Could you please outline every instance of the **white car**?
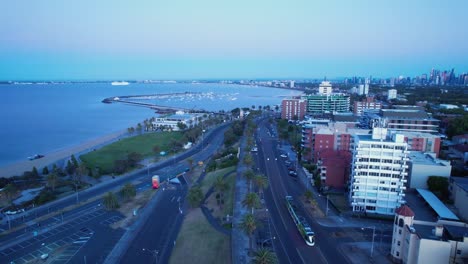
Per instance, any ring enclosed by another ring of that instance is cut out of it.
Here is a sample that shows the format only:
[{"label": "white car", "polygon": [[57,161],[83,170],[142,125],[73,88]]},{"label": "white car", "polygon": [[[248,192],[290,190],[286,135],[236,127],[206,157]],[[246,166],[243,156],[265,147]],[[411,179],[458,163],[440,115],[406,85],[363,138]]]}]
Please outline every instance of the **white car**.
[{"label": "white car", "polygon": [[257,152],[258,150],[258,148],[256,147],[254,147],[250,150],[253,152]]},{"label": "white car", "polygon": [[280,157],[285,158],[289,157],[285,154],[281,154]]}]

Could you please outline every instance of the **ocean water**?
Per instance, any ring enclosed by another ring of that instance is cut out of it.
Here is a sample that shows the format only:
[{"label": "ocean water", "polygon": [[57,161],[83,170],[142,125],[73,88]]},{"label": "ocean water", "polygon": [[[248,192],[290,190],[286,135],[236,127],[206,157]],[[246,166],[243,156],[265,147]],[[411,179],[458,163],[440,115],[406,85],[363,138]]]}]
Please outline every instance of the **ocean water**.
[{"label": "ocean water", "polygon": [[268,105],[273,106],[279,104],[284,97],[299,94],[290,90],[237,85],[176,83],[172,84],[153,84],[133,83],[127,86],[113,86],[108,83],[72,83],[70,84],[30,84],[0,85],[0,120],[1,124],[0,135],[0,166],[24,160],[29,156],[39,153],[46,153],[75,145],[111,133],[121,131],[156,115],[153,111],[147,108],[115,103],[111,104],[105,104],[101,102],[104,98],[117,96],[159,94],[192,92],[200,94],[185,96],[180,96],[152,99],[146,102],[163,105],[174,106],[181,106],[188,109],[203,109],[211,111],[224,110],[228,111],[237,107],[263,106]]}]

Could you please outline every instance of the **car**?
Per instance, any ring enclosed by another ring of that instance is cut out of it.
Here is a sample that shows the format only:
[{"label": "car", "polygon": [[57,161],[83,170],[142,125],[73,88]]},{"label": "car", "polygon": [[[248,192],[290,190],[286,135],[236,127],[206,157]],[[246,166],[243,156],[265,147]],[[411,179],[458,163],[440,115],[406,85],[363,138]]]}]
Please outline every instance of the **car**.
[{"label": "car", "polygon": [[258,148],[256,147],[254,147],[250,150],[253,152],[257,152],[258,150]]},{"label": "car", "polygon": [[36,154],[36,155],[28,157],[29,160],[34,160],[39,159],[44,157],[44,155],[40,154]]},{"label": "car", "polygon": [[289,171],[289,175],[292,177],[297,178],[297,176],[298,176],[296,171]]},{"label": "car", "polygon": [[285,158],[289,157],[285,154],[281,154],[280,157]]},{"label": "car", "polygon": [[291,165],[292,162],[288,160],[286,160],[285,163],[287,165]]},{"label": "car", "polygon": [[288,171],[296,171],[295,165],[294,167],[293,165],[288,167]]}]

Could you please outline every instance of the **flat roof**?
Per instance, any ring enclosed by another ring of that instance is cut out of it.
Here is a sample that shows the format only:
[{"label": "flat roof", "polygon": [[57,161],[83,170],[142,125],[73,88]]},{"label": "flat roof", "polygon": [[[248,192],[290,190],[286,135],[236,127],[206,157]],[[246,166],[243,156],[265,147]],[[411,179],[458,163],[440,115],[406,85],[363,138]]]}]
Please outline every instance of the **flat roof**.
[{"label": "flat roof", "polygon": [[417,191],[432,208],[438,215],[441,219],[451,220],[455,220],[459,221],[459,218],[442,203],[433,193],[427,190],[423,189],[417,188]]},{"label": "flat roof", "polygon": [[428,165],[446,167],[447,167],[451,164],[447,161],[445,161],[435,158],[427,153],[423,153],[418,151],[410,151],[410,153],[408,156],[413,163],[413,164]]}]

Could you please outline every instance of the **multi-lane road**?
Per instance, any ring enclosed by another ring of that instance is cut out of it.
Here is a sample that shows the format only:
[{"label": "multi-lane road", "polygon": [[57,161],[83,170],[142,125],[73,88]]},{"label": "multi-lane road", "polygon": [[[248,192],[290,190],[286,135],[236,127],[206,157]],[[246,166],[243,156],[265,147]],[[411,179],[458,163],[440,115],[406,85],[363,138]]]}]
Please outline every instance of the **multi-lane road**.
[{"label": "multi-lane road", "polygon": [[[204,136],[203,142],[186,152],[150,167],[138,171],[124,177],[119,177],[111,181],[80,192],[78,196],[80,203],[74,208],[60,214],[64,208],[69,208],[78,202],[75,195],[58,200],[51,203],[31,210],[18,217],[10,223],[12,229],[16,229],[16,231],[3,234],[0,238],[0,263],[26,263],[32,260],[47,256],[49,262],[57,263],[78,262],[86,261],[102,263],[126,230],[110,228],[110,224],[121,220],[124,216],[119,213],[105,210],[101,204],[102,200],[93,198],[102,196],[105,192],[119,190],[122,185],[128,182],[135,182],[138,192],[150,188],[150,179],[147,175],[160,174],[162,182],[187,168],[189,164],[184,161],[190,157],[197,161],[206,160],[223,144],[223,135],[228,123],[207,132]],[[163,208],[157,208],[157,212],[166,212],[178,211],[179,203],[185,196],[186,191],[185,182],[182,178],[182,185],[170,188],[165,192],[158,193]],[[142,231],[142,235],[149,234],[156,246],[163,248],[160,257],[168,257],[173,247],[163,245],[169,237],[162,235],[155,236],[150,232]],[[134,246],[145,251],[155,248],[147,244],[139,245],[140,237],[132,245],[126,255],[131,254]],[[153,221],[166,228],[177,221],[158,222],[158,219],[168,219],[157,214],[151,216]],[[0,228],[5,231],[11,227],[5,222]],[[177,203],[164,207],[168,198],[169,203],[174,201],[174,195]],[[144,226],[141,230],[147,230],[148,226]],[[174,231],[171,236],[178,235]],[[173,230],[178,231],[177,226]]]},{"label": "multi-lane road", "polygon": [[[256,134],[256,140],[258,148],[258,152],[256,152],[256,161],[260,171],[264,173],[269,179],[269,186],[265,193],[265,199],[266,205],[271,216],[271,230],[274,237],[275,237],[273,245],[279,259],[280,263],[347,263],[348,259],[338,250],[341,243],[352,242],[356,241],[357,239],[369,241],[372,237],[372,230],[361,230],[360,228],[336,227],[326,227],[321,225],[308,213],[302,214],[315,233],[315,246],[307,246],[297,229],[285,205],[285,196],[289,195],[298,201],[300,196],[304,194],[305,188],[296,177],[291,177],[285,164],[286,159],[281,157],[282,152],[277,148],[279,143],[275,129],[272,125],[265,121],[259,124]],[[388,231],[386,234],[385,241],[389,241]],[[360,234],[358,239],[351,234],[353,234]],[[380,234],[381,239],[385,234]]]}]

